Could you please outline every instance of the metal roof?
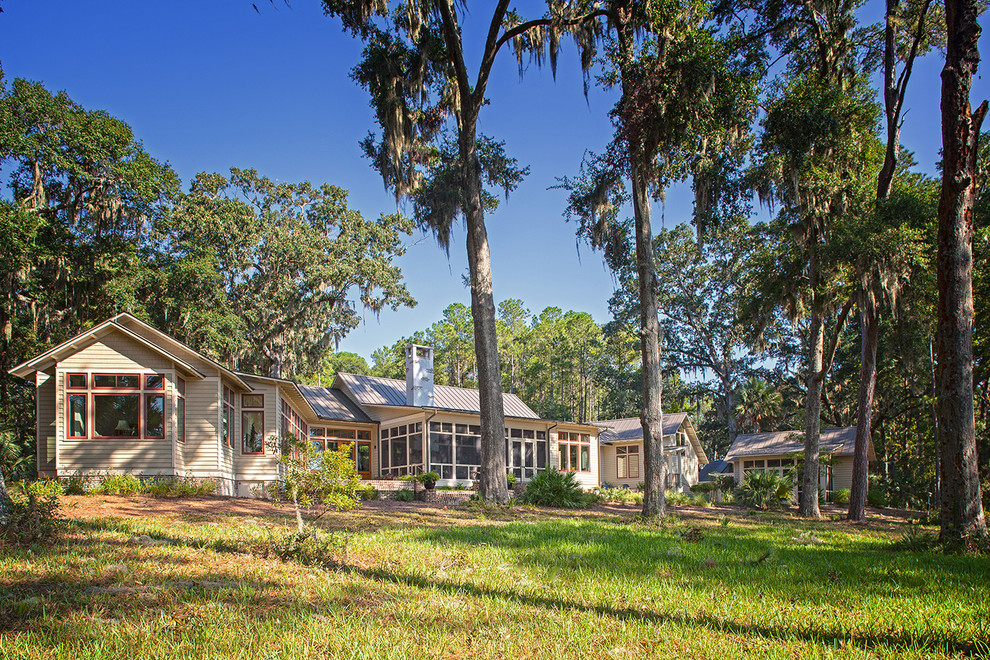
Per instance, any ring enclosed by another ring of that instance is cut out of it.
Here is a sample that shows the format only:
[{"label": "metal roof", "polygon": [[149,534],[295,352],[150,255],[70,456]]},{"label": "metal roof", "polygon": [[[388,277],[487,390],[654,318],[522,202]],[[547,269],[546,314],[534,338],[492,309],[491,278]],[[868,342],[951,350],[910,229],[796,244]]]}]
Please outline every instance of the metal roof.
[{"label": "metal roof", "polygon": [[722,459],[720,459],[708,463],[700,468],[699,469],[699,482],[709,481],[714,475],[728,472],[730,474],[733,472],[731,463],[729,463]]},{"label": "metal roof", "polygon": [[[600,444],[643,439],[641,421],[638,417],[609,420],[601,420],[592,423],[604,430],[600,435]],[[674,435],[684,422],[687,417],[687,413],[681,412],[677,413],[663,414],[661,419],[663,436],[669,436]]]},{"label": "metal roof", "polygon": [[340,421],[370,423],[371,419],[341,391],[327,387],[322,387],[298,384],[297,387],[307,401],[321,419]]},{"label": "metal roof", "polygon": [[[406,382],[401,380],[344,373],[339,373],[338,377],[348,389],[360,405],[413,407],[406,403]],[[467,412],[480,414],[479,390],[452,386],[434,385],[434,408],[445,410]],[[541,418],[531,409],[515,394],[503,394],[504,414],[509,417],[535,419]]]},{"label": "metal roof", "polygon": [[[770,432],[738,435],[730,448],[725,460],[730,462],[746,456],[764,456],[790,454],[802,452],[804,448],[803,441],[804,431],[778,431]],[[856,426],[820,429],[820,452],[838,455],[852,455],[854,451]],[[870,460],[876,460],[872,440],[869,449]]]}]

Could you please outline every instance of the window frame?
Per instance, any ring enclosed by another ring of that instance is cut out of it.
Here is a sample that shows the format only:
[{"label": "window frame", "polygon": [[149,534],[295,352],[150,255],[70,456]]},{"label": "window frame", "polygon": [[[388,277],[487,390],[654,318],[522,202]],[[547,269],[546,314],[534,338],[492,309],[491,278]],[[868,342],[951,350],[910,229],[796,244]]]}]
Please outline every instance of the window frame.
[{"label": "window frame", "polygon": [[[66,439],[76,440],[79,439],[89,439],[91,422],[90,417],[90,405],[88,392],[74,392],[68,394],[66,398]],[[84,433],[80,436],[72,435],[72,397],[82,397],[83,403],[83,429]]]},{"label": "window frame", "polygon": [[185,381],[180,378],[176,378],[176,436],[177,442],[185,443],[186,420]]}]

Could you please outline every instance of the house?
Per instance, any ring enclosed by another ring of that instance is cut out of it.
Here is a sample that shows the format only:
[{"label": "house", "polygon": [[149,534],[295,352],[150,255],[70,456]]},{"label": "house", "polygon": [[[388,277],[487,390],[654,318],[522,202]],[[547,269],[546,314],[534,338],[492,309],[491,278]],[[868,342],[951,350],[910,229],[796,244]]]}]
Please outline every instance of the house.
[{"label": "house", "polygon": [[[330,387],[306,386],[287,380],[232,371],[125,312],[99,324],[11,370],[13,375],[33,381],[36,388],[38,473],[46,477],[64,477],[76,474],[121,473],[215,479],[222,495],[251,496],[257,486],[279,479],[278,447],[284,437],[311,442],[317,450],[334,450],[343,443],[351,444],[357,472],[365,479],[386,478],[434,470],[441,475],[440,485],[472,484],[480,464],[480,411],[478,391],[432,384],[432,348],[412,345],[407,351],[407,381],[339,373]],[[598,427],[542,419],[514,394],[504,397],[507,467],[523,482],[550,465],[574,472],[584,488],[598,486]]]},{"label": "house", "polygon": [[[733,472],[737,483],[741,482],[745,473],[749,471],[776,471],[782,474],[799,467],[804,451],[804,431],[778,431],[761,433],[738,435],[727,453],[725,460],[733,465]],[[830,455],[830,460],[821,461],[820,487],[829,498],[833,491],[851,488],[856,427],[823,428],[820,433],[820,450],[822,455]],[[868,450],[869,461],[877,460],[871,440]]]},{"label": "house", "polygon": [[[593,423],[602,429],[599,438],[601,461],[600,481],[614,486],[637,487],[644,479],[643,431],[639,417],[597,421]],[[698,482],[699,465],[707,463],[708,459],[687,413],[675,413],[662,415],[662,429],[664,450],[668,463],[668,475],[666,488],[684,492]]]},{"label": "house", "polygon": [[712,481],[716,475],[733,473],[733,466],[723,459],[716,459],[704,465],[699,468],[699,482]]}]

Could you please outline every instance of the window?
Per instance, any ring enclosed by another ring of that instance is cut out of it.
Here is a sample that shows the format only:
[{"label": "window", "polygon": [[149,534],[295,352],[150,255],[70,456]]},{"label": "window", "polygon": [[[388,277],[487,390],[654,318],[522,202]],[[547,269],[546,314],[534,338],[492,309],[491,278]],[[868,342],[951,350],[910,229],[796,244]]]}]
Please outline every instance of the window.
[{"label": "window", "polygon": [[164,438],[165,434],[164,429],[164,395],[159,394],[157,395],[145,395],[145,438]]},{"label": "window", "polygon": [[264,394],[244,394],[242,398],[242,454],[264,454],[264,441],[265,437],[264,424]]},{"label": "window", "polygon": [[282,441],[286,446],[293,441],[301,443],[305,442],[308,435],[308,430],[306,425],[301,416],[291,407],[287,401],[283,399],[281,408],[282,416]]},{"label": "window", "polygon": [[185,381],[181,379],[177,379],[176,384],[177,393],[176,422],[176,426],[177,438],[179,442],[185,442],[185,420],[186,404],[184,396],[185,392]]},{"label": "window", "polygon": [[233,428],[234,412],[234,394],[232,390],[224,386],[222,390],[222,416],[221,443],[232,448],[234,443],[233,436],[234,432]]},{"label": "window", "polygon": [[558,432],[560,471],[573,471],[590,472],[590,434]]},{"label": "window", "polygon": [[166,419],[165,415],[164,374],[114,374],[96,373],[91,378],[86,374],[67,374],[66,386],[68,390],[68,413],[66,437],[75,439],[92,438],[130,438],[163,439],[165,435]]},{"label": "window", "polygon": [[629,446],[625,447],[616,447],[616,470],[617,478],[622,479],[636,479],[640,477],[639,446]]},{"label": "window", "polygon": [[139,437],[140,433],[141,394],[100,394],[93,395],[94,407],[94,425],[96,437]]},{"label": "window", "polygon": [[68,437],[73,438],[87,438],[87,395],[83,394],[70,394],[68,398],[69,399],[68,412]]},{"label": "window", "polygon": [[[380,455],[383,473],[398,476],[409,474],[417,474],[423,471],[424,467],[423,454],[423,422],[395,426],[381,431]],[[366,436],[370,437],[366,431],[358,431],[358,437]],[[352,439],[355,431],[350,431]]]}]

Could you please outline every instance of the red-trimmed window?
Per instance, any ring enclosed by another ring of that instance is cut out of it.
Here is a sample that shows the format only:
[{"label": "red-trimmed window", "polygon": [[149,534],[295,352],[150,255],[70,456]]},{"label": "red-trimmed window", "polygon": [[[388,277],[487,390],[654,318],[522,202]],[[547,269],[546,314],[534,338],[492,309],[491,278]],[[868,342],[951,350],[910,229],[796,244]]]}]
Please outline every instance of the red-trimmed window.
[{"label": "red-trimmed window", "polygon": [[93,374],[93,389],[141,389],[141,376],[138,374]]},{"label": "red-trimmed window", "polygon": [[177,379],[176,383],[177,395],[176,415],[177,417],[176,423],[177,439],[180,443],[185,441],[185,415],[186,411],[185,392],[185,381],[182,379]]},{"label": "red-trimmed window", "polygon": [[71,373],[66,375],[66,385],[68,389],[87,389],[88,385],[88,379],[87,374],[77,373]]},{"label": "red-trimmed window", "polygon": [[164,390],[164,376],[161,374],[146,374],[144,377],[144,389],[149,390]]},{"label": "red-trimmed window", "polygon": [[264,442],[265,437],[264,404],[264,394],[243,394],[242,399],[242,454],[261,454],[265,453]]},{"label": "red-trimmed window", "polygon": [[222,390],[223,399],[222,404],[222,433],[221,442],[231,448],[234,446],[234,432],[233,425],[235,416],[234,411],[235,410],[234,403],[235,400],[233,391],[225,385]]},{"label": "red-trimmed window", "polygon": [[144,425],[145,433],[144,437],[149,438],[161,439],[165,437],[164,394],[144,394]]},{"label": "red-trimmed window", "polygon": [[283,399],[281,408],[282,420],[282,436],[283,442],[289,442],[290,438],[294,438],[299,443],[307,441],[308,431],[307,426],[300,415],[291,407],[287,401]]},{"label": "red-trimmed window", "polygon": [[77,439],[83,439],[88,437],[88,427],[87,394],[68,394],[67,437]]},{"label": "red-trimmed window", "polygon": [[590,435],[564,432],[558,432],[558,441],[560,471],[566,471],[591,472],[590,461]]}]

